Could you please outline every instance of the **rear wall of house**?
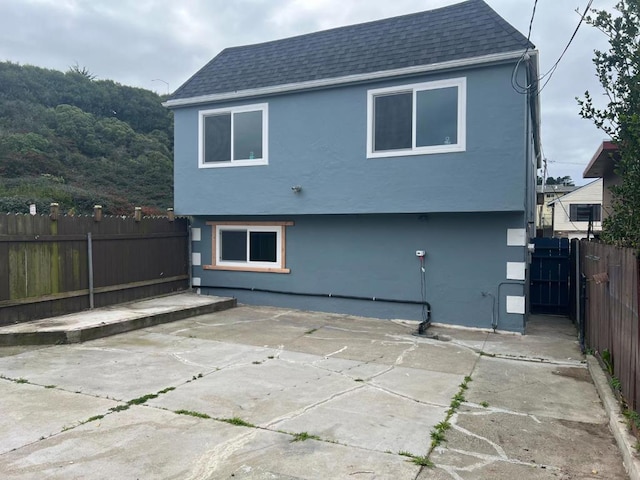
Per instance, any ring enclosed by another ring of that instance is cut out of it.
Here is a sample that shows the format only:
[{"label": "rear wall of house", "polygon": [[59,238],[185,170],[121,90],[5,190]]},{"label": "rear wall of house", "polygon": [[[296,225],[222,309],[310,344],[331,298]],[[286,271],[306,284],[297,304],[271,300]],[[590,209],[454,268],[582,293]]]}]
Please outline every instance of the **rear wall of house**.
[{"label": "rear wall of house", "polygon": [[[370,214],[379,213],[525,211],[527,172],[527,98],[513,89],[512,82],[513,65],[507,64],[393,79],[327,89],[301,92],[175,109],[175,209],[178,214],[191,215]],[[367,158],[367,91],[372,89],[461,77],[466,78],[466,151],[381,158]],[[198,168],[198,112],[202,110],[254,104],[268,103],[268,165],[228,168]],[[291,186],[301,186],[303,192],[294,195]]]},{"label": "rear wall of house", "polygon": [[[325,215],[250,217],[198,217],[194,218],[193,267],[194,284],[203,293],[237,297],[241,303],[269,305],[302,309],[345,313],[383,318],[421,320],[421,305],[330,298],[328,294],[421,302],[421,280],[420,261],[416,256],[416,250],[426,250],[425,272],[426,299],[431,305],[433,322],[485,328],[490,328],[496,321],[500,330],[524,332],[524,279],[518,272],[524,272],[526,258],[525,221],[523,213],[444,213],[389,215]],[[291,273],[277,273],[206,270],[202,266],[212,264],[212,227],[205,222],[216,220],[253,221],[293,221],[294,225],[286,227],[286,266]],[[282,293],[265,293],[246,289],[278,291]],[[298,294],[326,295],[321,297]]]}]

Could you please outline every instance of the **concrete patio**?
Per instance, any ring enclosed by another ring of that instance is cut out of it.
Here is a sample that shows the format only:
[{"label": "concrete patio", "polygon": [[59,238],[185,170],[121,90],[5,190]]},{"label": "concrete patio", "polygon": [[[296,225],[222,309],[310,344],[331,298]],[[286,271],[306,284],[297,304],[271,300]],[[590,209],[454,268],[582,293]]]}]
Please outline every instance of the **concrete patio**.
[{"label": "concrete patio", "polygon": [[[567,319],[537,318],[531,321],[528,336],[505,335],[432,327],[439,340],[414,336],[415,323],[262,307],[242,306],[72,345],[0,347],[0,469],[4,478],[207,479],[625,479],[622,457],[607,425],[608,420],[576,342],[574,329]],[[432,451],[432,432],[443,432],[444,438]]]}]

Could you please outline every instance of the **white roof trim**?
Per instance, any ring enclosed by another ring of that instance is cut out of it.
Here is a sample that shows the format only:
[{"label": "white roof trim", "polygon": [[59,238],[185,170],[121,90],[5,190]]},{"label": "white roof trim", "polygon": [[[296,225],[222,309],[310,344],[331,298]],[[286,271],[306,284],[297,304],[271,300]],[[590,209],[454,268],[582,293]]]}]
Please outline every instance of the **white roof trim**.
[{"label": "white roof trim", "polygon": [[[171,108],[252,97],[278,94],[287,92],[319,88],[351,83],[381,79],[397,76],[407,75],[486,64],[503,62],[516,59],[523,55],[524,50],[515,51],[470,58],[417,66],[352,75],[294,83],[277,85],[231,92],[226,92],[172,100],[167,101],[162,104],[166,107]],[[528,50],[532,54],[538,54],[535,50]]]}]

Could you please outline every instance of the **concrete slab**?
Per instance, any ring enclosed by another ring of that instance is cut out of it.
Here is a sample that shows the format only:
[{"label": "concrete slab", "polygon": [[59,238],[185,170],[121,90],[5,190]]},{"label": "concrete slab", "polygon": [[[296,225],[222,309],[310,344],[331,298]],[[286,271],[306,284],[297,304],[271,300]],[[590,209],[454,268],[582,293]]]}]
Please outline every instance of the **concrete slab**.
[{"label": "concrete slab", "polygon": [[[454,428],[448,433],[445,448],[437,450],[431,458],[440,467],[450,467],[449,470],[483,473],[490,471],[499,472],[503,476],[493,478],[514,478],[508,476],[510,471],[505,464],[515,464],[537,470],[542,468],[558,477],[566,474],[568,478],[594,478],[623,479],[627,477],[606,423],[599,424],[569,421],[488,409],[465,408],[454,419]],[[566,453],[567,445],[571,450],[571,456]],[[493,470],[489,469],[490,464],[495,464]],[[506,431],[503,425],[510,425]]]},{"label": "concrete slab", "polygon": [[273,424],[272,427],[290,432],[307,432],[328,440],[356,447],[383,452],[409,452],[417,456],[425,455],[429,448],[429,433],[433,426],[444,419],[446,407],[422,403],[365,385],[363,385],[312,406],[302,413],[290,419]]},{"label": "concrete slab", "polygon": [[473,381],[466,396],[468,401],[478,404],[486,401],[490,406],[535,415],[588,423],[605,423],[606,416],[587,370],[584,366],[572,367],[550,364],[543,364],[482,356],[479,361],[473,375]]},{"label": "concrete slab", "polygon": [[47,389],[41,386],[19,383],[5,379],[0,379],[0,432],[0,455],[7,452],[59,433],[64,429],[75,426],[93,416],[106,414],[108,409],[117,405],[115,401],[67,392],[51,385]]},{"label": "concrete slab", "polygon": [[[0,400],[22,416],[0,420],[0,429],[14,432],[10,451],[0,452],[0,470],[6,478],[119,478],[242,479],[389,478],[503,479],[522,478],[626,478],[619,468],[621,460],[604,425],[605,416],[586,369],[578,360],[566,361],[575,344],[568,335],[553,336],[553,325],[533,336],[507,336],[438,327],[441,341],[412,336],[415,325],[358,317],[260,307],[244,307],[208,314],[74,345],[0,348],[0,374],[40,385],[0,380]],[[430,455],[437,467],[421,470],[399,451],[421,456],[429,452],[431,429],[446,418],[446,411],[466,375],[472,378],[445,442]],[[543,348],[550,343],[547,362],[520,361],[522,357]],[[233,426],[222,421],[236,416],[256,427]],[[292,443],[295,433],[318,435],[318,439]],[[112,399],[126,401],[140,397],[145,406],[129,406]],[[104,417],[82,425],[89,417],[107,413]],[[485,349],[499,352],[500,358],[488,357]],[[111,404],[126,410],[110,413]],[[57,385],[57,389],[44,389],[42,385]]]},{"label": "concrete slab", "polygon": [[236,300],[231,298],[199,296],[191,293],[181,293],[140,301],[115,305],[98,309],[0,327],[0,345],[10,346],[15,345],[76,343],[104,337],[163,323],[175,321],[196,315],[232,308],[236,305]]}]

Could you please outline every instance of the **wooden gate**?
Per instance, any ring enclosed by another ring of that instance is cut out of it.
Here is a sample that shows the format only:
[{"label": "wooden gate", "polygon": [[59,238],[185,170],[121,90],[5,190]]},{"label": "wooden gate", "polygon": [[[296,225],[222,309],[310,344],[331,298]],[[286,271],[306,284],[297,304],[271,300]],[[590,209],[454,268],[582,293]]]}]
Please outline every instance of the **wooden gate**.
[{"label": "wooden gate", "polygon": [[569,297],[570,252],[569,239],[549,238],[536,238],[532,240],[536,248],[532,254],[530,281],[530,303],[531,313],[538,314],[546,314],[569,315]]}]

